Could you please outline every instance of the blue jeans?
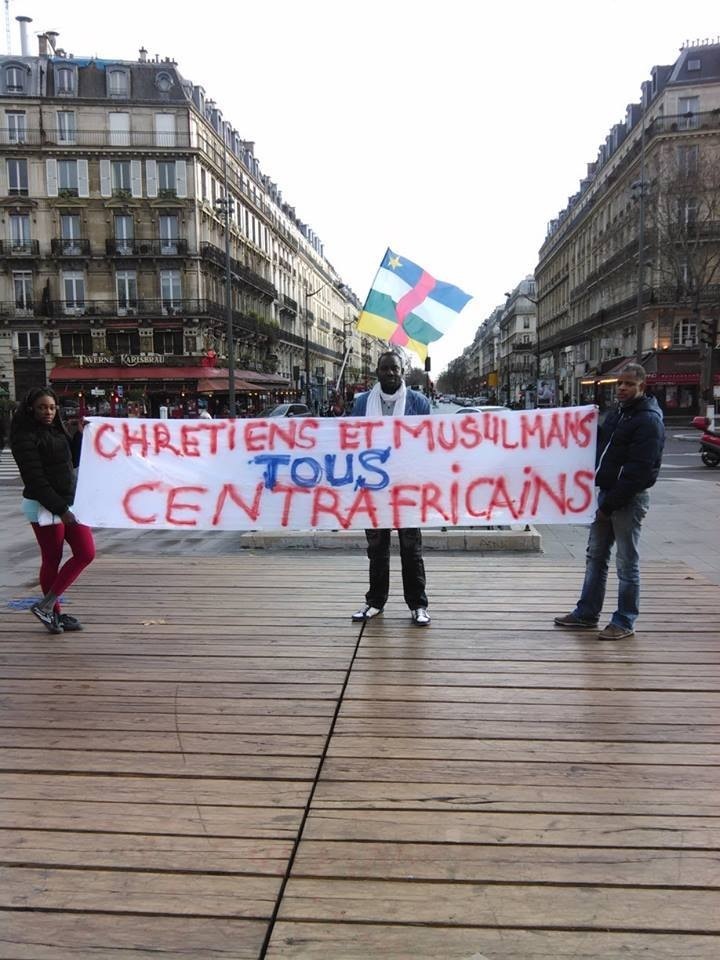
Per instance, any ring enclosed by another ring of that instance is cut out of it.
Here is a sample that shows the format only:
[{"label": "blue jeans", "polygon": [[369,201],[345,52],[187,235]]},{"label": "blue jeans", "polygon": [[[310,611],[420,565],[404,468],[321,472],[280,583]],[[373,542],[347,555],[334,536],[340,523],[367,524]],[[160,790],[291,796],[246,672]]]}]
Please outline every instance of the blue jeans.
[{"label": "blue jeans", "polygon": [[612,623],[624,628],[632,629],[639,613],[639,597],[640,583],[638,550],[641,526],[649,506],[649,495],[647,491],[640,491],[623,507],[613,512],[607,520],[595,519],[591,525],[586,554],[586,571],[580,598],[574,612],[576,616],[584,620],[595,622],[599,620],[605,597],[609,562],[613,544],[616,544],[616,566],[619,583],[618,606],[611,618]]}]

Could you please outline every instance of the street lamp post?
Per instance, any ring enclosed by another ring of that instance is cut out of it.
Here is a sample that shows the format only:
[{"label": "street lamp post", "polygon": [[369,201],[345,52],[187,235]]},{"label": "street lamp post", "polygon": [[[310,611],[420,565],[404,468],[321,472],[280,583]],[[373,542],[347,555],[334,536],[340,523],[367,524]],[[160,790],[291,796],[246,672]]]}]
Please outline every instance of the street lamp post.
[{"label": "street lamp post", "polygon": [[324,283],[312,292],[305,291],[305,299],[304,322],[305,326],[304,335],[304,355],[305,377],[305,391],[306,403],[309,408],[311,407],[310,368],[309,322],[307,316],[307,301],[322,291],[329,283]]}]

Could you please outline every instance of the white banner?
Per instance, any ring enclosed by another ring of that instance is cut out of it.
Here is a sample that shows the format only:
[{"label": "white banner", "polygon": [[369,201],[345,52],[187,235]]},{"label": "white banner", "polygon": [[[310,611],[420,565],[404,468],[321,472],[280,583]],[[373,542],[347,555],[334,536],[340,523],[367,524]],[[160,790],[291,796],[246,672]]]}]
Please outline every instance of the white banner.
[{"label": "white banner", "polygon": [[590,523],[595,511],[594,475],[597,415],[595,406],[571,408],[386,418],[280,418],[237,420],[170,420],[90,418],[84,431],[77,494],[73,510],[80,521],[91,526],[146,529],[287,530],[508,525],[530,523]]}]

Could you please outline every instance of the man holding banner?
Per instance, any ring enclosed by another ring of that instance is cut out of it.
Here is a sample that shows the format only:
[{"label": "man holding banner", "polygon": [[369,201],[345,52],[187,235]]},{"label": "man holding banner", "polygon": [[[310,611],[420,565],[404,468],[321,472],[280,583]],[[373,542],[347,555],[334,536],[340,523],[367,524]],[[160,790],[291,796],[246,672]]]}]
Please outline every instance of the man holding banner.
[{"label": "man holding banner", "polygon": [[[395,352],[389,351],[380,355],[377,368],[378,381],[371,391],[359,395],[355,400],[351,416],[377,417],[430,414],[429,400],[420,393],[407,388],[404,381],[402,360]],[[418,626],[426,626],[431,622],[427,611],[428,601],[425,589],[426,583],[422,549],[422,537],[420,528],[398,528],[404,598],[410,609],[413,623]],[[366,594],[366,604],[353,614],[352,619],[358,621],[372,619],[382,612],[389,593],[390,555],[391,529],[366,529],[367,553],[369,560],[369,588]]]}]

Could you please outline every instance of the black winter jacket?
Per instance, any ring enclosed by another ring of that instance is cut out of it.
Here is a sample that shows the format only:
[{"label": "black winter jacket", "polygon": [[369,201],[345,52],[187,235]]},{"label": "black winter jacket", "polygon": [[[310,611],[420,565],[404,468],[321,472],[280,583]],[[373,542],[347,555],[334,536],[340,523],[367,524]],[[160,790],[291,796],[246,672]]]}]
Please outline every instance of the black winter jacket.
[{"label": "black winter jacket", "polygon": [[14,416],[11,426],[11,448],[25,486],[23,493],[24,497],[37,501],[53,514],[61,516],[71,507],[74,498],[75,482],[67,433],[55,424],[45,426],[34,419],[30,414],[20,411]]},{"label": "black winter jacket", "polygon": [[664,425],[660,409],[654,398],[642,396],[631,403],[608,415],[600,428],[597,451],[596,484],[600,489],[598,504],[603,513],[609,514],[627,504],[635,494],[654,485],[660,469],[665,436]]}]

